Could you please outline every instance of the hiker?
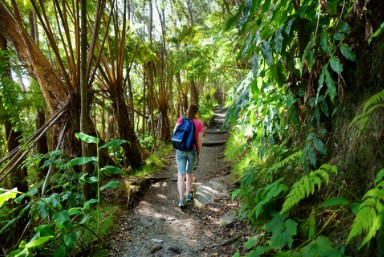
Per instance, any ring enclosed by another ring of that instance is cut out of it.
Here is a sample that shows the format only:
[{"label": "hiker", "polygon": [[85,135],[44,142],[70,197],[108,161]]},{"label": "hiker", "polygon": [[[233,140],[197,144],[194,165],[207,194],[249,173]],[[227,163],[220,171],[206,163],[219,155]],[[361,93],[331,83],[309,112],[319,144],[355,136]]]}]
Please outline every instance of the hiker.
[{"label": "hiker", "polygon": [[[194,131],[195,144],[192,146],[192,150],[186,151],[176,149],[176,161],[178,169],[178,182],[177,182],[179,197],[179,207],[184,207],[186,202],[191,201],[192,197],[191,190],[193,179],[192,173],[194,166],[199,163],[201,148],[202,150],[202,139],[204,132],[204,126],[202,122],[198,119],[200,113],[197,105],[192,104],[189,108],[187,118],[193,122],[195,128]],[[175,132],[177,128],[183,121],[183,117],[178,119],[178,120],[174,129]],[[186,189],[184,195],[184,183],[186,177]]]}]

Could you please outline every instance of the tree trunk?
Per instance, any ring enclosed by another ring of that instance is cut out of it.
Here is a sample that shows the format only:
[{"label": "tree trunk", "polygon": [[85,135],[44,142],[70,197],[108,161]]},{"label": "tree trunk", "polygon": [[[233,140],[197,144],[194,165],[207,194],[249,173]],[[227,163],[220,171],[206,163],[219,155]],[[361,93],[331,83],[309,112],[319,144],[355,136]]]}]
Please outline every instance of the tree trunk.
[{"label": "tree trunk", "polygon": [[[5,123],[5,133],[7,142],[8,152],[10,152],[14,149],[19,145],[18,140],[22,135],[20,131],[14,129],[9,116],[5,108],[4,109],[6,113]],[[13,173],[11,179],[12,187],[17,187],[19,191],[24,192],[28,192],[28,184],[25,178],[27,174],[27,170],[20,166],[16,169],[16,173]],[[6,69],[2,75],[4,79],[8,79],[12,81],[12,77],[11,70],[7,64],[9,64],[9,57],[4,57],[0,59],[0,62],[6,65]],[[7,42],[5,38],[0,34],[0,51],[7,51]],[[3,106],[2,100],[0,103]]]},{"label": "tree trunk", "polygon": [[190,88],[191,104],[193,104],[198,105],[199,101],[199,99],[197,87],[196,83],[194,79],[193,78],[190,82]]},{"label": "tree trunk", "polygon": [[141,148],[133,128],[129,119],[128,110],[127,106],[124,99],[122,92],[117,92],[113,95],[111,95],[112,101],[112,105],[115,111],[117,119],[118,126],[118,130],[120,133],[120,137],[124,139],[128,140],[128,143],[123,144],[123,148],[125,153],[124,163],[130,165],[134,169],[140,168],[143,164],[141,156]]},{"label": "tree trunk", "polygon": [[54,70],[53,70],[51,65],[32,39],[25,30],[18,22],[7,10],[2,2],[0,2],[0,15],[1,19],[0,26],[0,32],[7,40],[13,44],[15,48],[20,60],[22,60],[26,63],[26,67],[36,79],[40,86],[48,107],[51,113],[63,106],[68,95],[66,86],[61,81]]}]

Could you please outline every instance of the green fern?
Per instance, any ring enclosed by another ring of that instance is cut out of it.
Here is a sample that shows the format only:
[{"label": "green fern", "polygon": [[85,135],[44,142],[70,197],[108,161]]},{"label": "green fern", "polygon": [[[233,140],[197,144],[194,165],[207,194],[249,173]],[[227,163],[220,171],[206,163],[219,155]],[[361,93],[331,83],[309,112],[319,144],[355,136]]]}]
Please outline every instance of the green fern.
[{"label": "green fern", "polygon": [[359,123],[362,128],[366,123],[369,120],[367,116],[377,109],[381,107],[384,107],[384,90],[383,90],[369,98],[365,104],[363,110],[363,112],[355,117],[352,121],[350,125],[350,128],[354,123]]},{"label": "green fern", "polygon": [[290,164],[294,162],[294,161],[299,159],[302,153],[302,151],[297,151],[285,158],[283,160],[276,163],[272,166],[273,167],[268,168],[268,172],[267,173],[269,174],[284,167],[285,167]]},{"label": "green fern", "polygon": [[384,217],[384,168],[379,171],[379,172],[375,181],[375,186],[372,190],[367,191],[362,200],[364,201],[360,205],[352,227],[347,239],[347,245],[351,240],[351,239],[362,234],[366,234],[359,248],[360,249],[368,243],[371,239],[375,237],[379,230],[383,227]]},{"label": "green fern", "polygon": [[329,176],[328,172],[338,173],[336,166],[328,164],[323,164],[319,169],[311,172],[305,175],[298,181],[292,186],[291,190],[287,196],[282,208],[281,213],[287,212],[288,211],[299,202],[310,195],[314,194],[316,187],[320,189],[323,180],[327,185],[329,182]]}]

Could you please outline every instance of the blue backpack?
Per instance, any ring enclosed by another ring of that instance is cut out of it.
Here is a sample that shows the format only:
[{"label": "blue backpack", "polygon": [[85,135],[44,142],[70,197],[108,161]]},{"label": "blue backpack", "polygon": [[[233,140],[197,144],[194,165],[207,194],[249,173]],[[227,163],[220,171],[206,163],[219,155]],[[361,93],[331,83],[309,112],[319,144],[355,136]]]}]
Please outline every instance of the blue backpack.
[{"label": "blue backpack", "polygon": [[176,130],[173,135],[171,141],[172,139],[173,147],[176,149],[184,151],[188,151],[192,150],[194,144],[195,145],[196,145],[195,134],[195,127],[193,121],[189,120],[187,117],[183,116],[182,119],[182,124],[178,125]]}]

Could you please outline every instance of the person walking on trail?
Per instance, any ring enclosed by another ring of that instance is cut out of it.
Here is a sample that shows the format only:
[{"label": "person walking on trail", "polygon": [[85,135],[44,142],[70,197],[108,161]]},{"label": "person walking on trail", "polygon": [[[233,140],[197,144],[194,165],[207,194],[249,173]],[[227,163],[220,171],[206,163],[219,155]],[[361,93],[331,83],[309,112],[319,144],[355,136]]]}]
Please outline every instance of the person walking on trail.
[{"label": "person walking on trail", "polygon": [[[199,119],[199,109],[197,105],[192,104],[189,108],[187,118],[192,121],[195,127],[194,135],[196,144],[193,145],[192,150],[186,151],[176,150],[176,160],[178,171],[178,179],[177,183],[179,196],[179,202],[178,206],[181,208],[185,207],[185,202],[189,202],[192,198],[191,189],[193,181],[193,177],[192,172],[195,165],[198,165],[200,159],[200,155],[202,147],[202,140],[204,132],[204,127],[203,123]],[[183,119],[181,116],[177,121],[174,131],[176,131],[177,127],[182,123]],[[186,187],[185,184],[185,178],[186,180]]]}]

